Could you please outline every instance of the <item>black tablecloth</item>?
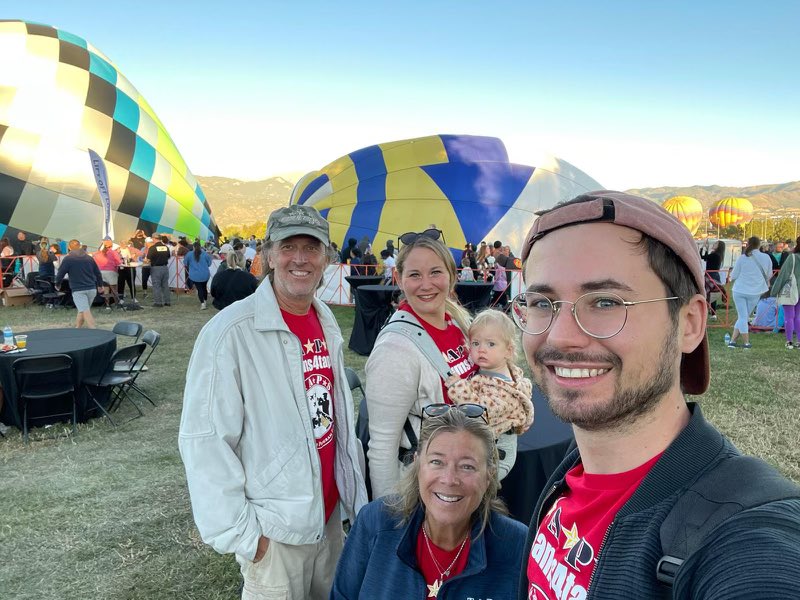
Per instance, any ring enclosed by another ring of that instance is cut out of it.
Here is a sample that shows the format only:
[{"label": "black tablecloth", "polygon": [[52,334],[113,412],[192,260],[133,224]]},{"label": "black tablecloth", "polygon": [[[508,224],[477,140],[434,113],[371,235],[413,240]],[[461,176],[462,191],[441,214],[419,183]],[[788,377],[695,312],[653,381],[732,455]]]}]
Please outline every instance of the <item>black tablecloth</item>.
[{"label": "black tablecloth", "polygon": [[350,286],[352,299],[357,303],[357,299],[356,290],[362,286],[369,285],[379,285],[383,280],[383,276],[352,275],[344,277]]},{"label": "black tablecloth", "polygon": [[[79,421],[84,421],[88,418],[86,390],[80,385],[85,377],[103,373],[116,348],[116,335],[111,331],[96,329],[50,329],[16,333],[27,333],[27,351],[0,354],[0,384],[3,389],[5,400],[0,421],[15,424],[21,428],[21,420],[17,410],[17,390],[12,368],[14,361],[20,358],[52,354],[67,354],[71,356],[78,386],[77,403],[77,417]],[[29,407],[29,419],[40,415],[71,411],[71,403],[65,399],[62,406],[59,401],[31,403]]]},{"label": "black tablecloth", "polygon": [[462,306],[474,313],[489,306],[493,287],[493,283],[475,282],[458,282],[455,287],[456,293]]},{"label": "black tablecloth", "polygon": [[573,440],[573,434],[571,426],[557,419],[551,411],[545,398],[538,387],[534,386],[532,399],[534,406],[534,424],[526,433],[518,437],[518,450],[515,465],[503,481],[499,495],[504,499],[512,517],[526,524],[530,521],[538,499],[550,476],[560,463]]},{"label": "black tablecloth", "polygon": [[391,306],[393,295],[399,291],[399,287],[394,285],[362,285],[357,288],[356,293],[357,300],[353,327],[349,343],[349,348],[360,355],[369,355],[381,328],[391,313]]}]

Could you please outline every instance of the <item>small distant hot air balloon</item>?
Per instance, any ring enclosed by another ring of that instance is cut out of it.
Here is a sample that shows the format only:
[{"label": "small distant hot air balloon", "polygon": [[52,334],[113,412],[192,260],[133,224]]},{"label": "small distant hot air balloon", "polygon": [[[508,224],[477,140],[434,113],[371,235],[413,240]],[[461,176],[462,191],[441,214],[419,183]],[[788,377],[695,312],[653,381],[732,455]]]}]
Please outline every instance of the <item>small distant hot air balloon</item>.
[{"label": "small distant hot air balloon", "polygon": [[684,224],[688,228],[692,235],[696,233],[702,220],[703,210],[701,203],[695,198],[687,196],[677,196],[667,199],[662,205],[662,207]]},{"label": "small distant hot air balloon", "polygon": [[753,207],[749,200],[742,198],[729,197],[719,201],[709,210],[709,219],[711,223],[719,227],[724,228],[733,225],[738,226],[743,225],[751,221],[753,217]]}]

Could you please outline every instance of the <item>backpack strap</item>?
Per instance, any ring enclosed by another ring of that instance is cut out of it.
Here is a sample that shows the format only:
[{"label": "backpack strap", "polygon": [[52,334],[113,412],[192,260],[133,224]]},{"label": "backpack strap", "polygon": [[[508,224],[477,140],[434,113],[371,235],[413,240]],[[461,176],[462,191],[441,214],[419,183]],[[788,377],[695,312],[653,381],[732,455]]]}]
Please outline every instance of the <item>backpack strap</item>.
[{"label": "backpack strap", "polygon": [[[398,310],[392,316],[385,326],[379,331],[378,340],[384,333],[391,332],[397,333],[412,341],[444,381],[452,374],[440,351],[433,340],[416,318],[410,312],[403,310]],[[399,448],[399,459],[405,464],[410,464],[418,446],[418,438],[408,417],[403,428],[411,447],[410,449]]]},{"label": "backpack strap", "polygon": [[659,581],[671,587],[683,563],[695,552],[702,547],[705,540],[720,524],[739,512],[778,500],[800,497],[800,488],[782,476],[772,467],[763,461],[752,456],[734,455],[723,459],[713,468],[705,473],[684,492],[667,515],[660,528],[660,533],[663,556],[657,564],[656,575]]},{"label": "backpack strap", "polygon": [[402,335],[413,342],[434,368],[444,381],[453,374],[450,370],[440,351],[433,340],[414,315],[404,310],[397,310],[379,333],[378,338],[386,332],[394,332]]}]

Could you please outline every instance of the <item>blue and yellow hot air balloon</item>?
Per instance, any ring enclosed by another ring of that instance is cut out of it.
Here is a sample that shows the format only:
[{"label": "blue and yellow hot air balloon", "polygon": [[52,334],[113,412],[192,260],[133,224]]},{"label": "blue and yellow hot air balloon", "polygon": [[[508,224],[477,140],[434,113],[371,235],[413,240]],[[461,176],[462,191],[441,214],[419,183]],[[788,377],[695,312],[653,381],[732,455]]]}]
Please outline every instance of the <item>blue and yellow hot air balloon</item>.
[{"label": "blue and yellow hot air balloon", "polygon": [[517,253],[537,211],[552,207],[555,203],[603,187],[580,170],[562,160],[551,158],[544,164],[533,166],[510,163],[504,144],[498,138],[461,135],[435,135],[380,144],[355,151],[302,178],[292,192],[291,203],[315,206],[330,223],[332,240],[341,246],[350,238],[369,237],[376,251],[407,231],[422,231],[433,225],[442,230],[447,245],[459,256],[466,243],[501,240]]},{"label": "blue and yellow hot air balloon", "polygon": [[47,25],[11,20],[0,22],[0,235],[10,235],[17,229],[38,236],[80,239],[90,245],[100,242],[103,212],[88,150],[94,150],[105,162],[114,231],[122,238],[141,228],[147,233],[164,232],[208,239],[219,233],[203,191],[152,108],[132,84],[102,52],[81,37]]},{"label": "blue and yellow hot air balloon", "polygon": [[697,199],[687,196],[674,196],[663,202],[662,207],[669,212],[685,225],[694,236],[697,231],[703,216],[703,209],[701,204]]}]

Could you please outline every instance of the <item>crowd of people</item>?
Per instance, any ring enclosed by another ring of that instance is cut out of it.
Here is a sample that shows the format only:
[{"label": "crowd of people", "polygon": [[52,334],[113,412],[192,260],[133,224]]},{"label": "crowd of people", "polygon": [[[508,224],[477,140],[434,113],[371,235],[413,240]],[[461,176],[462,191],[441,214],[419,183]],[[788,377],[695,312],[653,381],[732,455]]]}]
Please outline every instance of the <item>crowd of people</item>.
[{"label": "crowd of people", "polygon": [[[191,245],[186,238],[157,234],[150,236],[138,229],[133,236],[117,243],[107,236],[95,249],[76,239],[67,242],[43,238],[34,244],[28,241],[25,232],[18,233],[13,244],[7,237],[0,238],[0,266],[3,278],[3,287],[11,286],[15,277],[21,277],[28,271],[26,285],[31,288],[36,287],[35,280],[47,280],[65,293],[63,303],[76,304],[75,291],[83,292],[77,300],[80,305],[76,322],[80,326],[94,327],[95,322],[90,311],[92,305],[102,302],[107,310],[126,300],[151,298],[151,307],[171,307],[175,281],[171,286],[169,266],[171,260],[177,260],[182,271],[177,281],[185,294],[195,289],[201,310],[205,310],[211,293],[214,307],[220,310],[254,292],[261,277],[261,243],[253,236],[244,242],[237,238],[217,248],[211,241],[203,244],[197,239]],[[90,287],[97,290],[85,306],[84,297],[89,290],[87,282],[95,276],[84,257],[94,262],[100,275],[100,283]],[[140,269],[141,295],[136,299],[137,269]],[[28,256],[39,266],[22,265]],[[219,262],[215,277],[211,278],[214,261]],[[76,280],[81,280],[80,289],[76,288]],[[84,281],[84,275],[91,275]]]},{"label": "crowd of people", "polygon": [[[525,290],[510,301],[513,323],[522,333],[523,356],[554,414],[572,425],[576,443],[542,490],[529,527],[508,518],[496,494],[504,471],[513,461],[515,436],[536,425],[530,400],[531,384],[516,361],[516,339],[503,312],[493,310],[472,320],[451,295],[457,278],[456,264],[436,228],[404,234],[392,270],[403,296],[398,309],[381,334],[365,367],[370,440],[365,458],[355,434],[354,407],[344,363],[342,335],[332,311],[314,295],[332,256],[328,223],[312,207],[298,205],[276,210],[268,219],[263,256],[264,281],[253,294],[215,315],[199,332],[188,367],[179,440],[195,521],[203,540],[221,553],[234,553],[242,573],[242,599],[392,598],[657,598],[792,597],[800,551],[800,490],[764,462],[743,456],[703,416],[700,407],[683,394],[703,395],[710,379],[704,271],[689,230],[653,202],[618,192],[593,192],[558,205],[535,220],[522,249]],[[364,254],[354,238],[343,250],[351,262]],[[351,524],[346,541],[342,521]]]},{"label": "crowd of people", "polygon": [[797,256],[800,251],[800,237],[793,241],[763,243],[758,236],[751,236],[745,243],[730,272],[724,269],[726,245],[721,239],[715,242],[713,248],[706,246],[700,249],[700,256],[705,262],[706,278],[705,287],[709,310],[709,319],[717,320],[717,296],[727,300],[726,283],[732,281],[731,292],[736,310],[737,318],[727,344],[729,348],[751,349],[750,330],[758,307],[764,304],[776,331],[782,319],[786,338],[785,348],[789,350],[800,349],[800,299],[796,298],[789,302],[779,298],[786,285],[800,280],[800,261]]}]

